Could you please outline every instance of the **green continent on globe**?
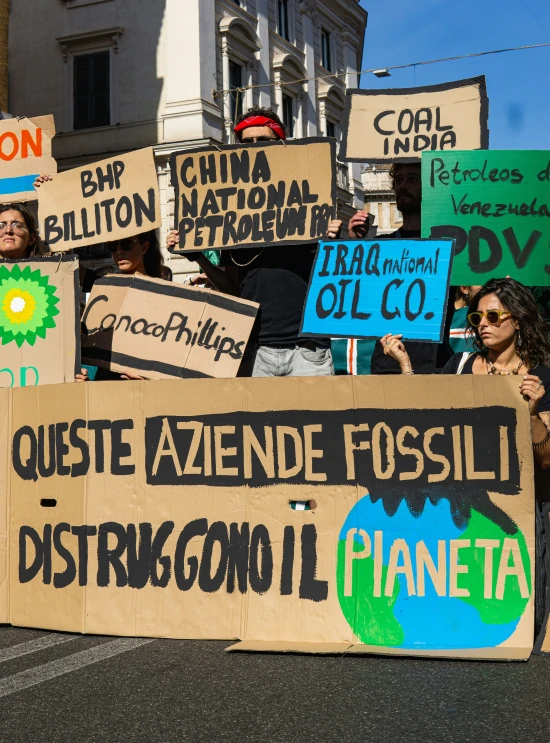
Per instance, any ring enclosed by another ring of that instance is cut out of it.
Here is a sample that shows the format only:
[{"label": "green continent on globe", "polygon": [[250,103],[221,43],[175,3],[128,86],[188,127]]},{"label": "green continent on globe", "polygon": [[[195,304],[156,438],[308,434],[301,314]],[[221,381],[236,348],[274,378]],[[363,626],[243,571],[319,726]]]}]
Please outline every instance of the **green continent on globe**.
[{"label": "green continent on globe", "polygon": [[[379,646],[400,646],[404,640],[404,630],[393,614],[394,605],[399,594],[399,581],[395,581],[392,596],[374,597],[374,560],[370,557],[353,561],[353,592],[351,596],[344,596],[346,549],[346,540],[339,540],[337,564],[337,583],[339,600],[342,611],[354,633],[364,644]],[[382,568],[382,585],[386,584],[387,568],[385,564]],[[354,552],[362,552],[366,547],[356,542],[354,546]]]},{"label": "green continent on globe", "polygon": [[[471,605],[479,612],[481,620],[487,624],[506,624],[522,615],[530,597],[522,598],[519,581],[516,576],[507,576],[505,584],[505,601],[495,599],[499,567],[505,538],[511,536],[518,544],[530,595],[531,591],[531,561],[523,533],[519,529],[515,535],[508,535],[496,524],[475,510],[472,510],[468,526],[461,536],[461,540],[470,540],[471,546],[461,548],[459,552],[459,564],[468,566],[467,586],[470,593],[470,597],[460,597],[460,600]],[[485,548],[475,547],[476,539],[495,540],[500,544],[493,551],[492,589],[491,594],[492,598],[484,598],[485,588]]]}]

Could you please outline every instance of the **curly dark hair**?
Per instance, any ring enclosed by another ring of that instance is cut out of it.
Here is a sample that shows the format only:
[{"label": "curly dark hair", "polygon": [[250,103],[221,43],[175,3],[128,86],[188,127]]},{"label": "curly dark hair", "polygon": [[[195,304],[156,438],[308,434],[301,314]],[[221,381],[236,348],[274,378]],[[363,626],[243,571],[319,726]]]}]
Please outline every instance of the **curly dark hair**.
[{"label": "curly dark hair", "polygon": [[395,190],[395,179],[399,170],[404,167],[417,166],[421,171],[421,165],[420,160],[418,163],[414,162],[415,163],[392,163],[389,173],[391,183],[391,187],[394,192]]},{"label": "curly dark hair", "polygon": [[[286,128],[280,117],[270,108],[263,108],[259,106],[254,106],[241,114],[236,120],[235,125],[239,124],[246,119],[252,116],[263,116],[268,118],[280,125],[285,133],[286,135]],[[240,140],[241,133],[235,134]]]},{"label": "curly dark hair", "polygon": [[[469,313],[477,311],[480,299],[492,293],[498,297],[502,305],[518,323],[518,333],[516,339],[516,352],[529,369],[545,363],[550,355],[550,344],[548,338],[548,329],[543,316],[530,290],[519,282],[510,278],[505,279],[490,279],[475,296],[469,306]],[[479,333],[479,329],[470,325],[469,332],[474,334],[474,346],[481,354],[486,354],[487,350],[484,346]]]},{"label": "curly dark hair", "polygon": [[13,203],[11,204],[0,204],[0,214],[9,210],[16,211],[20,213],[26,226],[29,231],[30,239],[27,249],[27,257],[39,255],[43,255],[47,252],[40,238],[35,218],[33,214],[24,203]]}]

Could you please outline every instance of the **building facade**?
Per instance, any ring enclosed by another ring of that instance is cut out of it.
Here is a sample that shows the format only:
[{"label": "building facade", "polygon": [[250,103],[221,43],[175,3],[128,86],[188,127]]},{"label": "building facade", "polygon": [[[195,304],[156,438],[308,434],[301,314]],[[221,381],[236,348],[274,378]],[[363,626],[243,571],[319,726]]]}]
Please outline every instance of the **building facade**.
[{"label": "building facade", "polygon": [[10,0],[0,0],[0,111],[7,111],[8,105],[8,34],[9,10]]},{"label": "building facade", "polygon": [[361,175],[365,196],[365,210],[374,216],[373,224],[378,235],[384,235],[397,231],[403,224],[402,216],[397,207],[390,177],[390,165],[379,164],[367,167]]},{"label": "building facade", "polygon": [[[55,114],[58,135],[54,141],[54,154],[61,170],[139,147],[153,146],[158,170],[163,219],[160,242],[173,225],[174,195],[170,183],[169,159],[173,150],[232,140],[232,123],[241,110],[256,104],[273,107],[283,119],[291,137],[334,136],[339,141],[346,86],[358,88],[367,15],[355,0],[74,0],[11,0],[9,51],[10,113],[17,115]],[[360,166],[338,164],[338,212],[346,219],[364,203]],[[188,260],[167,255],[168,263],[176,275],[191,270]]]}]

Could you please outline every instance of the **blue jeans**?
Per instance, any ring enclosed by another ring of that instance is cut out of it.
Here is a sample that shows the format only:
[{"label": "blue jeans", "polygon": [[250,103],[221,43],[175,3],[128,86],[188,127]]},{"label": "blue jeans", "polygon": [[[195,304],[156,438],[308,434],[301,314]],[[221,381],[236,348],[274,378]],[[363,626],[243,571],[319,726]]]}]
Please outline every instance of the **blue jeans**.
[{"label": "blue jeans", "polygon": [[328,376],[334,375],[334,367],[330,348],[319,346],[312,341],[308,341],[297,344],[290,344],[286,346],[256,346],[246,351],[238,376],[271,377]]}]

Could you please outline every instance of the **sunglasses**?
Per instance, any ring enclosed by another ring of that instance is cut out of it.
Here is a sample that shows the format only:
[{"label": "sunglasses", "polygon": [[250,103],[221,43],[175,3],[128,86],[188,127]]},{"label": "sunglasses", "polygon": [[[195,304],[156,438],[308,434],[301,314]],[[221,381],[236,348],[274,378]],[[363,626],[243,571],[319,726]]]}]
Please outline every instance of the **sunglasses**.
[{"label": "sunglasses", "polygon": [[268,136],[261,136],[257,137],[251,137],[243,138],[241,141],[242,144],[248,144],[260,142],[268,142],[275,141],[276,137],[272,138]]},{"label": "sunglasses", "polygon": [[486,317],[487,321],[490,325],[498,325],[502,320],[502,315],[507,315],[511,317],[510,312],[506,310],[490,310],[486,312],[481,312],[477,311],[467,314],[468,320],[473,327],[479,327],[483,317]]},{"label": "sunglasses", "polygon": [[125,252],[132,250],[137,244],[141,244],[140,240],[124,240],[120,241],[114,242],[108,244],[108,248],[111,253],[115,253],[119,249]]}]

